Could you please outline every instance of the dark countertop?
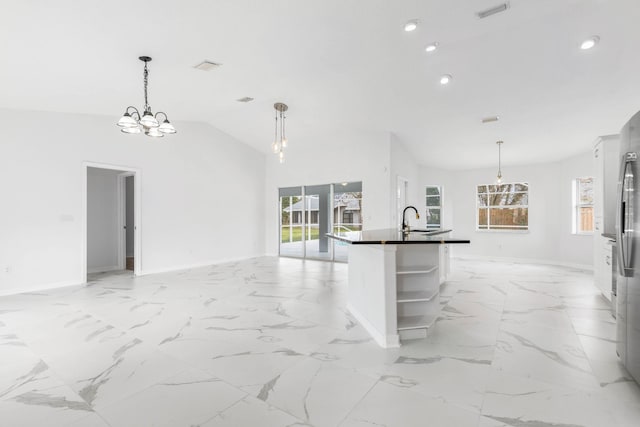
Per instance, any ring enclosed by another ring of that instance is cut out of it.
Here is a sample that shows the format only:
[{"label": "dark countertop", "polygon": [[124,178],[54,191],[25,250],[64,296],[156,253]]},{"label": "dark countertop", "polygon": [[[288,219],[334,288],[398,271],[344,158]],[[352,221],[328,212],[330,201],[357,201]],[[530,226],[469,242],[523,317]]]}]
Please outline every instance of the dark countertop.
[{"label": "dark countertop", "polygon": [[369,230],[353,232],[327,233],[327,237],[353,244],[467,244],[471,241],[467,239],[457,239],[449,236],[450,230],[414,230],[406,235],[395,229],[382,229],[380,230]]}]

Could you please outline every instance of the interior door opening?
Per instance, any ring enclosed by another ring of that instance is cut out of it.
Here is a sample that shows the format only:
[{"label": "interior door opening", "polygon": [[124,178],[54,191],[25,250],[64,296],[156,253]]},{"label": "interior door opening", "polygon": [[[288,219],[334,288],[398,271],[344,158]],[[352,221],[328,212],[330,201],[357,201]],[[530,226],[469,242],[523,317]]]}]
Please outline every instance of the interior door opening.
[{"label": "interior door opening", "polygon": [[84,201],[85,206],[83,266],[83,279],[86,283],[88,274],[140,274],[139,223],[139,184],[137,171],[108,165],[85,164],[85,181],[86,189]]}]

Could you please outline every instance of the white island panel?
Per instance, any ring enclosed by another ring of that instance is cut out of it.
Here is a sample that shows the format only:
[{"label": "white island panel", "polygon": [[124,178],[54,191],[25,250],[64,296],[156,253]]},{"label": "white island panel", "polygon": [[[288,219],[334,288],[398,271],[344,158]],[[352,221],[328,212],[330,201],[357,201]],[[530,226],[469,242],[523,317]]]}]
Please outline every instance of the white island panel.
[{"label": "white island panel", "polygon": [[348,309],[360,323],[367,330],[380,346],[386,348],[399,347],[400,343],[397,328],[396,285],[396,245],[349,245],[349,268]]}]

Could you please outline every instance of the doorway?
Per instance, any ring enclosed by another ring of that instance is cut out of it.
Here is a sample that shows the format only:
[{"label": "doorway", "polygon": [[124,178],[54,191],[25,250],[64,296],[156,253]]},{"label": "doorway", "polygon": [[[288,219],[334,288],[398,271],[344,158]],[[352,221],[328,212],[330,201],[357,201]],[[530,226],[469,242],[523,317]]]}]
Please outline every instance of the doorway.
[{"label": "doorway", "polygon": [[132,168],[92,163],[84,163],[84,173],[83,210],[84,214],[82,278],[83,282],[87,282],[87,274],[102,273],[140,275],[140,235],[139,172]]},{"label": "doorway", "polygon": [[119,174],[119,185],[121,189],[120,198],[121,207],[120,214],[123,215],[123,225],[121,229],[124,235],[119,244],[123,246],[125,269],[130,271],[134,271],[135,257],[135,237],[134,233],[135,229],[134,217],[135,195],[135,174],[129,173]]}]

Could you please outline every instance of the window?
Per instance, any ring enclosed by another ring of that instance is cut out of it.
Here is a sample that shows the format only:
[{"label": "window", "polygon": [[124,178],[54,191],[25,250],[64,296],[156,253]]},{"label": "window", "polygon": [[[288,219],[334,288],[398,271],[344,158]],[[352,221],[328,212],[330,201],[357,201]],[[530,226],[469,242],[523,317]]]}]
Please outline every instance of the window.
[{"label": "window", "polygon": [[585,233],[589,234],[594,232],[594,208],[593,204],[594,198],[593,177],[586,177],[573,180],[573,234],[580,234]]},{"label": "window", "polygon": [[497,185],[477,185],[477,230],[528,230],[528,183],[509,183]]},{"label": "window", "polygon": [[426,189],[426,229],[440,229],[441,227],[442,196],[441,187],[439,186],[427,186]]}]

